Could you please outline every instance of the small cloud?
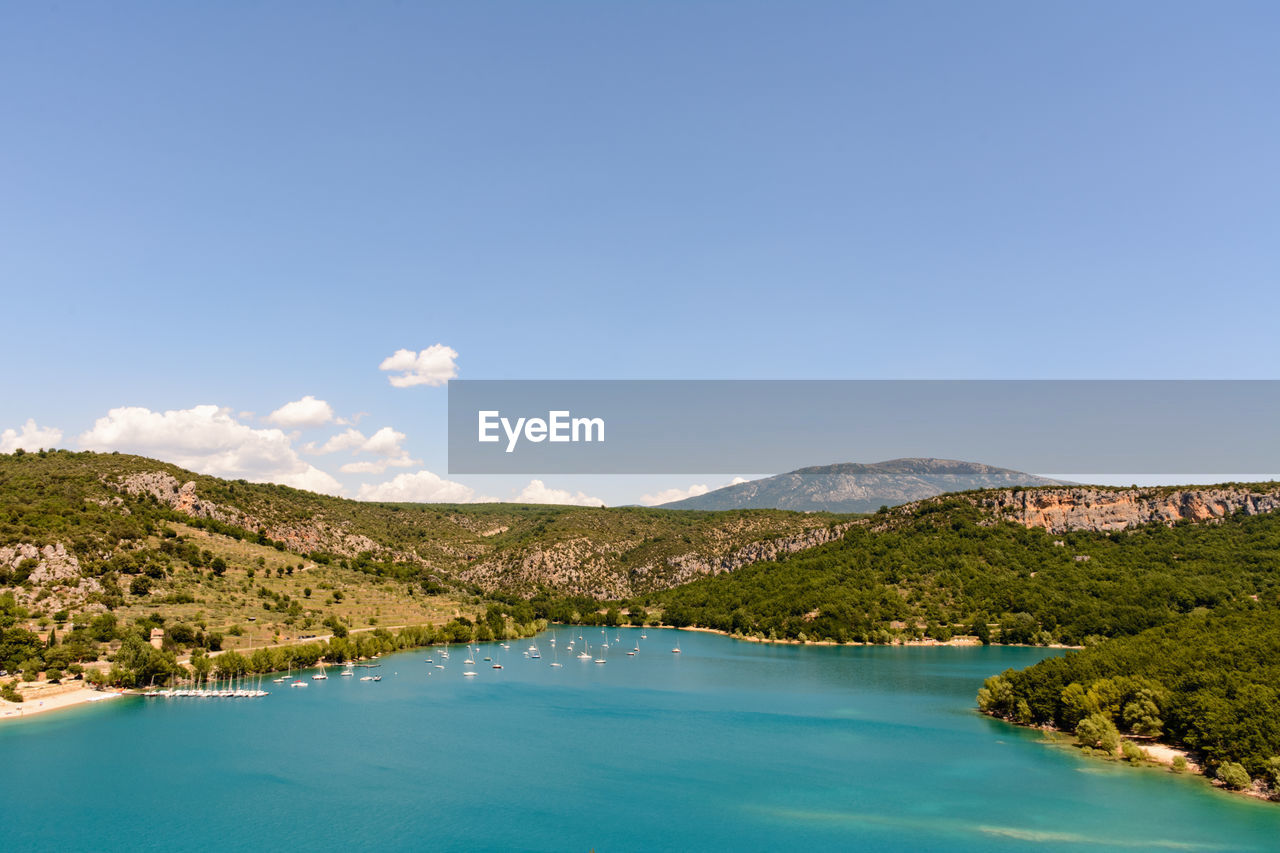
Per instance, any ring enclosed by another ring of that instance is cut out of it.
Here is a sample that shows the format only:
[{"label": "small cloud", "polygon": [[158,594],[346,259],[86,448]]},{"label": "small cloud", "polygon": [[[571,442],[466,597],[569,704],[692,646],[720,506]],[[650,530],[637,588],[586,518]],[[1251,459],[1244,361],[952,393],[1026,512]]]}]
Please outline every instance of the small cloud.
[{"label": "small cloud", "polygon": [[310,454],[321,455],[346,450],[360,448],[367,440],[365,436],[356,429],[348,429],[331,437],[318,447],[314,442],[310,442],[303,446],[303,451]]},{"label": "small cloud", "polygon": [[0,453],[11,453],[18,449],[30,451],[46,448],[54,448],[61,441],[63,434],[61,430],[53,427],[39,427],[34,419],[28,419],[19,431],[11,428],[4,430],[0,435]]},{"label": "small cloud", "polygon": [[720,486],[710,487],[704,484],[693,484],[686,489],[672,488],[649,494],[642,495],[640,499],[641,504],[649,506],[656,506],[706,494],[710,491],[749,482],[749,480],[740,476],[736,476],[728,483]]},{"label": "small cloud", "polygon": [[389,481],[378,484],[364,484],[358,489],[357,499],[364,501],[401,502],[436,502],[457,503],[470,502],[474,496],[474,490],[460,483],[445,480],[427,469],[412,473],[402,473]]},{"label": "small cloud", "polygon": [[419,385],[440,386],[457,375],[457,368],[455,362],[459,354],[450,347],[437,343],[419,352],[403,349],[398,350],[379,365],[380,370],[400,373],[388,377],[390,384],[395,387],[401,388]]},{"label": "small cloud", "polygon": [[566,490],[548,488],[541,479],[533,479],[517,496],[514,502],[521,503],[554,504],[588,506],[603,506],[604,502],[599,498],[589,496],[582,492],[572,493]]},{"label": "small cloud", "polygon": [[289,429],[321,426],[334,420],[334,412],[331,406],[325,401],[317,399],[310,394],[299,400],[288,403],[271,413],[266,420],[270,423]]},{"label": "small cloud", "polygon": [[344,473],[383,473],[388,467],[408,467],[414,465],[421,464],[422,460],[409,458],[407,455],[374,461],[364,461],[347,463],[342,465],[339,470]]},{"label": "small cloud", "polygon": [[702,495],[710,491],[709,487],[703,484],[694,484],[685,489],[671,488],[651,494],[641,495],[640,503],[647,506],[654,506],[681,500]]}]

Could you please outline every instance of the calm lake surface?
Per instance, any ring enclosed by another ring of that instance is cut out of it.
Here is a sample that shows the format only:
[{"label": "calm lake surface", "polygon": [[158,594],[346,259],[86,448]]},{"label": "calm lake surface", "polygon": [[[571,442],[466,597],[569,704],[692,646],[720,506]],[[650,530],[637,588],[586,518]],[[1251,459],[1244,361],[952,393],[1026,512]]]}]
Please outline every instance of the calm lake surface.
[{"label": "calm lake surface", "polygon": [[[1190,778],[1107,765],[1043,743],[1039,735],[997,723],[974,712],[974,695],[986,675],[1031,664],[1052,651],[1021,648],[794,647],[753,644],[704,633],[610,629],[607,665],[578,660],[564,646],[580,634],[597,651],[600,628],[561,629],[539,635],[540,661],[523,657],[531,640],[483,646],[475,666],[465,666],[466,648],[453,647],[442,671],[434,648],[382,658],[378,684],[336,675],[300,690],[270,683],[271,696],[255,700],[121,699],[0,726],[0,839],[8,849],[319,850],[760,850],[970,851],[1015,850],[1276,850],[1280,845],[1280,807],[1218,793]],[[479,658],[497,654],[501,672]]]}]

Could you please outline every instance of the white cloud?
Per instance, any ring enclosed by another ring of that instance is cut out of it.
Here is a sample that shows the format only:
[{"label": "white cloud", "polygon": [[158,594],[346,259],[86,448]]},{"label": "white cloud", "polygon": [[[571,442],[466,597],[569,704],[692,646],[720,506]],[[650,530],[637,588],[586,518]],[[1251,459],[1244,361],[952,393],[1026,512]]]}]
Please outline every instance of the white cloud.
[{"label": "white cloud", "polygon": [[396,431],[389,427],[384,427],[372,434],[360,449],[376,455],[391,456],[404,453],[399,443],[405,439],[405,434]]},{"label": "white cloud", "polygon": [[685,489],[673,488],[666,489],[655,493],[642,495],[639,503],[649,506],[653,506],[703,495],[710,491],[709,487],[704,484],[694,484]]},{"label": "white cloud", "polygon": [[267,418],[267,422],[289,429],[321,426],[334,420],[334,412],[329,403],[308,395],[299,400],[288,403],[271,413]]},{"label": "white cloud", "polygon": [[350,428],[331,437],[322,445],[317,446],[314,442],[310,442],[303,446],[303,452],[319,455],[327,454],[344,450],[357,450],[363,446],[367,440],[366,436],[357,430]]},{"label": "white cloud", "polygon": [[28,419],[22,427],[20,432],[12,428],[6,429],[0,434],[0,453],[11,453],[18,449],[31,451],[56,447],[61,440],[63,435],[62,430],[52,427],[39,427],[34,419]]},{"label": "white cloud", "polygon": [[460,483],[445,480],[427,469],[412,473],[401,473],[388,482],[377,484],[364,484],[359,489],[356,499],[364,501],[404,502],[439,502],[456,503],[471,502],[474,496],[474,490]]},{"label": "white cloud", "polygon": [[140,407],[122,407],[113,409],[78,438],[81,446],[88,450],[129,452],[161,459],[198,472],[228,478],[241,478],[258,482],[274,482],[314,491],[336,494],[342,490],[338,481],[329,474],[307,463],[298,456],[288,435],[279,429],[258,429],[239,422],[228,408],[202,404],[189,409],[156,412]]},{"label": "white cloud", "polygon": [[604,502],[598,498],[589,496],[582,492],[572,493],[566,490],[548,488],[540,479],[534,479],[516,496],[515,503],[561,504],[587,506],[603,506]]},{"label": "white cloud", "polygon": [[401,388],[419,385],[440,386],[457,375],[457,368],[455,363],[458,353],[450,347],[437,343],[417,353],[411,350],[399,349],[380,364],[379,369],[385,371],[395,371],[400,373],[388,377],[390,383],[395,387]]},{"label": "white cloud", "polygon": [[401,442],[406,438],[405,434],[384,426],[368,438],[356,429],[350,428],[329,438],[324,444],[318,446],[312,441],[301,448],[307,453],[319,455],[349,450],[355,454],[369,453],[383,458],[375,461],[350,462],[341,466],[340,470],[345,473],[381,473],[389,467],[408,467],[421,464],[421,460],[413,459],[405,449],[401,447]]},{"label": "white cloud", "polygon": [[659,491],[655,493],[642,495],[640,499],[641,505],[654,506],[703,495],[712,490],[749,482],[749,480],[740,476],[736,476],[728,483],[720,486],[710,487],[704,484],[693,484],[686,489],[672,488]]}]

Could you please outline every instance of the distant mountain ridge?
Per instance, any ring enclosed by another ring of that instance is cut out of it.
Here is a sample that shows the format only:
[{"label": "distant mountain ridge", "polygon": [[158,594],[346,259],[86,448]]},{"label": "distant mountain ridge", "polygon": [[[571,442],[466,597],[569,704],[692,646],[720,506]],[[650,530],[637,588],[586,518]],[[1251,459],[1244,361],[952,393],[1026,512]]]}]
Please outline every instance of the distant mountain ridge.
[{"label": "distant mountain ridge", "polygon": [[777,509],[809,512],[860,513],[873,512],[885,505],[892,506],[929,498],[948,492],[1020,486],[1060,486],[1062,482],[1017,471],[978,463],[930,458],[903,458],[868,464],[846,463],[808,467],[766,478],[728,486],[698,496],[664,504],[661,508],[694,510]]}]

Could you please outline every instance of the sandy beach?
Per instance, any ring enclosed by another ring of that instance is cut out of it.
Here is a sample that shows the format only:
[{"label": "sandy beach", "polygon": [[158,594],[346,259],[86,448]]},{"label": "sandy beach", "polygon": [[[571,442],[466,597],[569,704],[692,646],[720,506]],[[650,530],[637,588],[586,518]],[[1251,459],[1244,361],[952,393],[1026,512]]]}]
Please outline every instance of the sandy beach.
[{"label": "sandy beach", "polygon": [[24,702],[16,703],[0,700],[0,721],[22,719],[35,715],[77,706],[82,704],[113,699],[124,694],[112,691],[100,691],[85,687],[81,682],[64,685],[53,685],[43,688],[38,688],[30,693]]}]

